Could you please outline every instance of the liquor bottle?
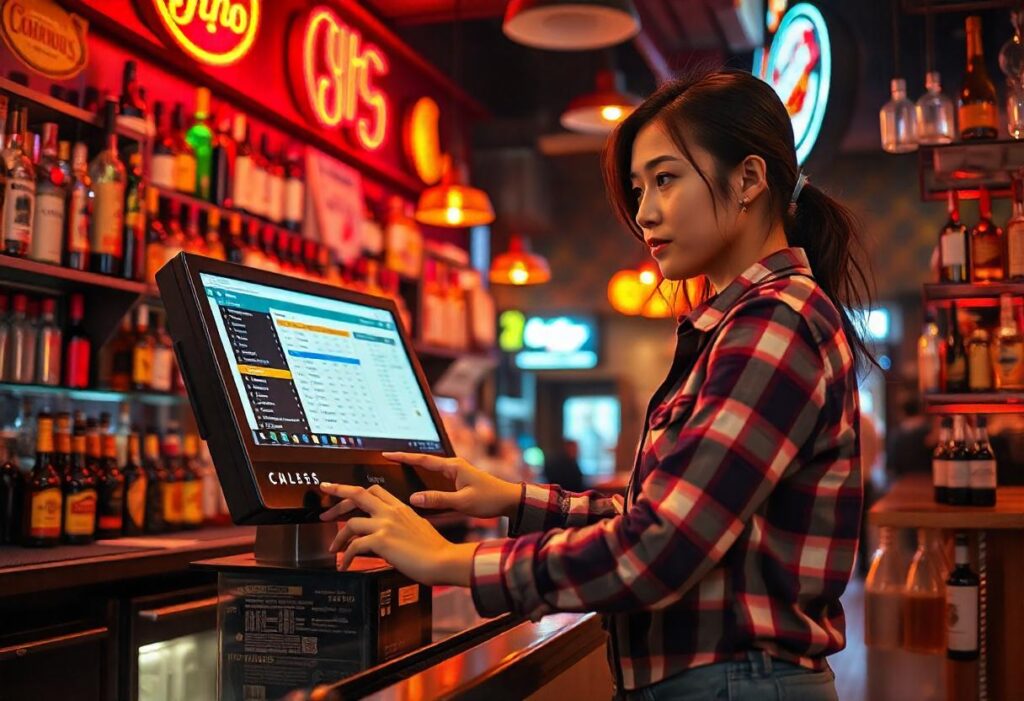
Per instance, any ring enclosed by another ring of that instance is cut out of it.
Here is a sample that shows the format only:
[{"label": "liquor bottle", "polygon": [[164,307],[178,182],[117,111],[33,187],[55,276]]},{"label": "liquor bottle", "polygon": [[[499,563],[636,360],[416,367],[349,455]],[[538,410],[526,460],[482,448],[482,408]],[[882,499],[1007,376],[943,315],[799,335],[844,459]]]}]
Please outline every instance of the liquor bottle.
[{"label": "liquor bottle", "polygon": [[197,529],[201,527],[204,519],[203,512],[203,485],[202,478],[197,461],[198,447],[198,437],[194,434],[186,434],[184,438],[184,453],[183,480],[181,485],[182,495],[182,524],[185,529]]},{"label": "liquor bottle", "polygon": [[117,444],[116,437],[113,433],[107,432],[101,436],[103,459],[98,485],[97,530],[96,537],[102,539],[116,538],[121,537],[123,530],[124,493],[125,486],[124,477],[117,462]]},{"label": "liquor bottle", "polygon": [[131,404],[125,401],[120,403],[119,408],[119,417],[117,426],[114,432],[117,452],[116,459],[117,464],[121,469],[128,462],[128,442],[131,431]]},{"label": "liquor bottle", "polygon": [[245,244],[242,257],[242,264],[247,266],[261,269],[265,267],[267,260],[263,252],[258,223],[256,220],[249,220],[247,226]]},{"label": "liquor bottle", "polygon": [[978,326],[971,334],[968,345],[968,383],[970,392],[986,392],[991,391],[993,378],[989,338],[988,332]]},{"label": "liquor bottle", "polygon": [[58,129],[55,123],[47,122],[42,125],[42,145],[40,161],[36,169],[36,196],[34,221],[31,242],[30,258],[55,265],[61,265],[65,220],[65,204],[67,199],[70,174],[65,160],[63,165],[59,157],[58,142]]},{"label": "liquor bottle", "polygon": [[122,469],[124,484],[123,519],[123,535],[140,535],[145,532],[146,518],[146,507],[147,477],[142,465],[140,453],[140,435],[133,430],[128,437],[128,455],[127,460]]},{"label": "liquor bottle", "polygon": [[242,221],[241,216],[237,213],[232,213],[229,218],[229,235],[226,250],[227,261],[238,264],[244,264],[244,260],[246,248],[246,243],[242,235]]},{"label": "liquor bottle", "polygon": [[185,135],[183,108],[182,103],[177,103],[172,114],[171,134],[175,159],[174,164],[174,187],[179,191],[191,195],[195,195],[197,179],[197,162],[195,154]]},{"label": "liquor bottle", "polygon": [[108,347],[111,359],[108,384],[111,389],[124,392],[132,389],[133,381],[134,348],[136,340],[133,333],[131,313],[129,311],[122,319],[119,331]]},{"label": "liquor bottle", "polygon": [[195,157],[196,167],[196,178],[193,189],[198,198],[209,201],[211,197],[211,186],[213,139],[213,134],[207,122],[210,110],[210,91],[204,87],[197,88],[196,100],[195,121],[187,132],[185,138],[192,150]]},{"label": "liquor bottle", "polygon": [[422,234],[417,224],[408,211],[408,204],[397,195],[389,200],[388,214],[385,227],[385,247],[386,253],[385,264],[391,269],[408,278],[416,278],[421,275],[423,266],[423,243]]},{"label": "liquor bottle", "polygon": [[987,419],[980,415],[977,419],[977,427],[971,451],[969,486],[970,493],[969,498],[970,504],[976,506],[994,506],[996,502],[997,480],[997,464],[987,435]]},{"label": "liquor bottle", "polygon": [[8,141],[2,155],[4,175],[3,212],[1,221],[4,243],[3,252],[8,255],[25,257],[30,250],[34,216],[36,183],[34,166],[31,159],[25,150],[23,141],[27,110],[14,108],[10,113],[7,136]]},{"label": "liquor bottle", "polygon": [[71,415],[66,412],[61,412],[56,415],[54,434],[55,444],[55,451],[53,457],[53,465],[59,476],[64,479],[71,466],[72,452],[72,430]]},{"label": "liquor bottle", "polygon": [[945,648],[945,580],[947,576],[940,554],[940,546],[932,541],[939,539],[936,531],[922,528],[918,530],[918,546],[907,575],[904,595],[905,599],[903,609],[904,649],[920,654],[941,654]]},{"label": "liquor bottle", "polygon": [[47,298],[42,301],[42,312],[37,326],[36,341],[35,381],[40,384],[52,386],[59,386],[61,378],[63,341],[61,328],[57,325],[55,316],[56,302],[53,298]]},{"label": "liquor bottle", "polygon": [[152,388],[155,339],[149,332],[149,310],[147,304],[140,304],[137,310],[136,333],[132,356],[132,388],[138,391],[146,391]]},{"label": "liquor bottle", "polygon": [[967,53],[965,71],[958,101],[958,111],[960,135],[962,140],[995,139],[998,135],[997,108],[996,104],[997,98],[995,88],[989,77],[985,66],[980,17],[971,16],[966,19]]},{"label": "liquor bottle", "polygon": [[280,159],[281,154],[271,152],[269,148],[269,139],[267,134],[263,134],[261,147],[266,159],[265,206],[265,217],[277,225],[283,223],[284,216],[285,172],[283,164]]},{"label": "liquor bottle", "polygon": [[84,296],[80,293],[73,293],[69,300],[69,325],[64,358],[64,377],[65,385],[70,388],[82,389],[90,386],[91,341],[83,326],[84,314]]},{"label": "liquor bottle", "polygon": [[299,276],[299,269],[294,258],[291,246],[291,235],[284,229],[276,231],[276,246],[275,251],[281,272],[288,275]]},{"label": "liquor bottle", "polygon": [[161,485],[163,498],[164,517],[167,531],[176,531],[181,529],[183,524],[183,495],[182,491],[184,472],[181,463],[181,444],[176,428],[172,428],[164,435],[163,450],[165,462],[165,478]]},{"label": "liquor bottle", "polygon": [[97,499],[95,475],[86,467],[86,442],[85,427],[76,422],[73,435],[73,443],[71,463],[63,484],[64,504],[64,543],[80,545],[93,542],[95,536]]},{"label": "liquor bottle", "polygon": [[163,484],[166,478],[166,471],[160,459],[159,437],[149,429],[146,434],[144,442],[144,467],[146,480],[145,533],[162,533],[167,530],[167,526],[164,512],[164,489]]},{"label": "liquor bottle", "polygon": [[267,165],[266,150],[268,136],[264,134],[261,138],[261,148],[254,146],[252,153],[252,165],[249,178],[248,189],[248,210],[251,214],[261,217],[267,217]]},{"label": "liquor bottle", "polygon": [[916,124],[915,105],[907,97],[906,82],[904,78],[895,77],[890,80],[890,89],[891,99],[879,110],[879,118],[882,147],[887,153],[907,153],[917,150],[918,146]]},{"label": "liquor bottle", "polygon": [[21,511],[23,507],[24,495],[24,478],[19,467],[13,441],[7,440],[0,440],[0,545],[11,545],[18,544],[21,539],[22,517]]},{"label": "liquor bottle", "polygon": [[142,281],[144,277],[146,224],[143,208],[145,193],[142,164],[142,154],[137,152],[131,154],[127,171],[126,193],[124,209],[124,228],[122,277],[129,280]]},{"label": "liquor bottle", "polygon": [[25,484],[24,492],[23,525],[22,529],[24,545],[31,547],[47,547],[57,545],[60,541],[62,529],[62,490],[61,479],[53,465],[53,419],[49,414],[39,413],[37,420],[37,438],[35,464],[31,474]]},{"label": "liquor bottle", "polygon": [[210,201],[220,207],[232,207],[231,174],[236,155],[236,145],[230,133],[230,120],[224,116],[219,119],[216,133],[214,133],[211,157],[210,194]]},{"label": "liquor bottle", "polygon": [[199,221],[199,211],[197,207],[185,205],[182,209],[182,228],[184,232],[184,239],[183,250],[186,252],[201,255],[205,255],[205,240],[200,230]]},{"label": "liquor bottle", "polygon": [[153,333],[151,384],[152,390],[162,392],[170,392],[172,388],[174,365],[173,349],[169,335],[165,332],[163,319],[154,312],[151,312],[151,326]]},{"label": "liquor bottle", "polygon": [[34,378],[34,368],[36,340],[36,331],[28,316],[28,298],[22,294],[15,294],[12,299],[12,312],[9,328],[9,349],[6,370],[4,374],[6,381],[18,383],[31,383]]},{"label": "liquor bottle", "polygon": [[1000,324],[995,333],[995,350],[994,354],[996,387],[1002,391],[1024,391],[1024,339],[1015,318],[1012,295],[1007,293],[1000,296]]},{"label": "liquor bottle", "polygon": [[934,494],[934,502],[942,504],[948,503],[948,487],[950,468],[950,455],[952,439],[951,418],[942,418],[939,439],[933,452],[932,461],[932,470]]},{"label": "liquor bottle", "polygon": [[146,263],[145,281],[150,285],[155,285],[155,276],[157,272],[168,261],[166,241],[168,234],[164,223],[170,211],[168,201],[160,196],[157,190],[149,187],[146,191],[146,207],[147,213],[146,222],[147,226]]},{"label": "liquor bottle", "polygon": [[303,170],[301,160],[301,152],[293,149],[288,156],[285,172],[283,222],[285,227],[297,232],[302,230],[305,208],[305,187],[303,179]]},{"label": "liquor bottle", "polygon": [[276,245],[277,239],[276,230],[268,225],[262,226],[262,233],[261,237],[264,260],[263,269],[273,272],[282,272],[282,261],[278,254],[278,250]]},{"label": "liquor bottle", "polygon": [[917,355],[919,378],[919,390],[922,394],[935,393],[942,391],[942,374],[943,344],[933,312],[927,312],[925,320],[925,325],[919,338]]},{"label": "liquor bottle", "polygon": [[947,626],[947,658],[955,660],[973,660],[978,658],[978,600],[979,578],[971,569],[966,535],[958,533],[955,537],[955,567],[946,583]]},{"label": "liquor bottle", "polygon": [[154,108],[154,117],[158,132],[154,142],[153,151],[150,161],[150,181],[153,186],[173,191],[176,187],[177,162],[176,155],[176,144],[169,120],[162,102],[156,102]]},{"label": "liquor bottle", "polygon": [[902,646],[904,634],[902,627],[903,592],[907,573],[907,559],[892,528],[882,526],[879,530],[880,543],[872,558],[865,584],[865,644],[870,647],[893,650],[898,649]]},{"label": "liquor bottle", "polygon": [[[89,417],[85,423],[86,467],[87,471],[91,473],[98,482],[101,475],[102,465],[102,453],[101,430],[97,423],[96,419]],[[105,418],[109,423],[109,415]]]},{"label": "liquor bottle", "polygon": [[76,270],[88,270],[90,266],[90,238],[93,197],[88,169],[88,153],[85,143],[76,142],[72,152],[72,179],[70,187],[66,219],[66,250],[65,265]]},{"label": "liquor bottle", "polygon": [[968,365],[965,346],[960,330],[956,302],[954,301],[951,306],[945,354],[945,392],[950,393],[961,393],[968,391]]},{"label": "liquor bottle", "polygon": [[119,108],[120,115],[124,117],[132,117],[144,119],[147,113],[145,102],[141,95],[137,79],[137,66],[135,60],[129,60],[125,62],[123,73],[122,88],[120,97]]},{"label": "liquor bottle", "polygon": [[940,75],[936,70],[926,73],[926,92],[915,104],[917,142],[921,144],[934,145],[951,143],[955,136],[955,112],[952,100],[942,92]]},{"label": "liquor bottle", "polygon": [[252,147],[249,140],[249,133],[244,114],[239,113],[234,116],[233,129],[233,138],[236,145],[236,150],[232,176],[231,189],[232,206],[237,209],[245,211],[251,211],[250,198],[253,186],[252,180],[253,168]]},{"label": "liquor bottle", "polygon": [[1007,279],[1013,282],[1024,282],[1024,180],[1022,176],[1024,172],[1019,171],[1012,180],[1013,192],[1013,213],[1005,228],[1006,236],[1006,249]]},{"label": "liquor bottle", "polygon": [[947,198],[949,217],[940,234],[941,281],[947,283],[969,283],[968,244],[967,227],[962,223],[959,214],[958,192],[951,188],[947,194]]},{"label": "liquor bottle", "polygon": [[984,188],[980,189],[979,210],[980,217],[978,222],[971,232],[971,248],[972,282],[992,282],[1001,281],[1004,277],[1003,254],[1003,230],[995,225],[991,218],[991,202],[989,192]]},{"label": "liquor bottle", "polygon": [[953,427],[953,435],[949,455],[948,504],[961,506],[969,504],[970,462],[970,452],[968,448],[966,421],[962,415],[954,416]]},{"label": "liquor bottle", "polygon": [[107,148],[96,156],[90,166],[90,176],[94,193],[90,260],[92,272],[116,276],[120,274],[122,264],[126,170],[118,155],[115,127],[116,103],[109,99],[105,106],[105,127]]},{"label": "liquor bottle", "polygon": [[180,201],[174,200],[170,204],[167,217],[164,221],[164,226],[167,232],[165,243],[165,256],[168,261],[174,258],[184,250],[186,242],[186,233],[183,225],[184,209]]},{"label": "liquor bottle", "polygon": [[212,209],[205,213],[205,229],[206,233],[204,242],[205,254],[209,257],[222,261],[227,259],[227,255],[225,247],[221,237],[221,214],[219,209]]}]

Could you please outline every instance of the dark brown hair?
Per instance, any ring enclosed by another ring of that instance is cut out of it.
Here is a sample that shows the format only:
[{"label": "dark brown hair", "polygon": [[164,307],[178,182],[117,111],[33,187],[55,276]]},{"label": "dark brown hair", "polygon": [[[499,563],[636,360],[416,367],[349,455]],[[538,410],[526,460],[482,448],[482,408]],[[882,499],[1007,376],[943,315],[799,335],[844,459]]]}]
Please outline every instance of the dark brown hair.
[{"label": "dark brown hair", "polygon": [[[858,363],[874,361],[850,315],[850,309],[865,309],[871,298],[870,278],[858,258],[865,248],[853,212],[808,182],[803,188],[795,212],[790,211],[789,202],[799,174],[791,122],[785,107],[770,85],[744,71],[729,69],[712,70],[704,69],[661,85],[614,130],[603,153],[603,170],[607,191],[616,214],[641,242],[644,236],[636,220],[638,206],[630,176],[633,144],[640,129],[653,122],[659,123],[705,182],[717,212],[718,202],[730,200],[728,173],[750,155],[757,155],[765,160],[770,217],[782,222],[789,245],[805,249],[816,281],[841,314],[843,328]],[[688,139],[707,151],[716,163],[715,172],[709,175],[693,159]],[[703,295],[706,299],[712,293],[706,284]]]}]

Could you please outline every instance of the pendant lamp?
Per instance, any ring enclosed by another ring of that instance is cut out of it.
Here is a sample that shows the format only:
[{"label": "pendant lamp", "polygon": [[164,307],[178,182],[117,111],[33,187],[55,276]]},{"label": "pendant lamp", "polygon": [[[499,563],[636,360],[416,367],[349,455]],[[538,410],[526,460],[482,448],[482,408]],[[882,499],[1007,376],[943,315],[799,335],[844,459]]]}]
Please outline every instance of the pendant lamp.
[{"label": "pendant lamp", "polygon": [[623,75],[617,71],[603,69],[598,71],[596,78],[596,90],[573,99],[561,116],[560,122],[563,127],[571,131],[588,134],[607,134],[633,110],[640,102],[639,98],[625,92]]},{"label": "pendant lamp", "polygon": [[532,252],[528,240],[524,237],[517,235],[513,235],[510,240],[508,250],[494,258],[490,269],[489,278],[492,283],[520,286],[542,284],[548,282],[551,276],[549,265],[545,258]]},{"label": "pendant lamp", "polygon": [[485,225],[494,222],[495,214],[490,199],[484,191],[468,185],[467,169],[463,161],[456,165],[450,155],[446,154],[443,158],[441,183],[423,191],[420,196],[414,218],[421,223],[440,227],[459,228]]},{"label": "pendant lamp", "polygon": [[510,0],[506,9],[503,27],[504,34],[514,41],[535,48],[566,51],[579,51],[603,48],[621,43],[637,35],[640,30],[640,18],[632,0]]}]

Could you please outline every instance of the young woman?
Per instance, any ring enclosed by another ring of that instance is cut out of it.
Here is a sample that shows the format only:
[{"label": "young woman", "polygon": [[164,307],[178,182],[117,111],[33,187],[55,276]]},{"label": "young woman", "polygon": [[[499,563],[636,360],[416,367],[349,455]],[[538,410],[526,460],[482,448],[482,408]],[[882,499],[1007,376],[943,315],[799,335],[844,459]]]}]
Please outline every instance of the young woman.
[{"label": "young woman", "polygon": [[392,453],[388,459],[444,472],[455,481],[456,492],[414,494],[414,506],[453,509],[477,517],[509,516],[512,537],[478,544],[452,544],[385,489],[322,485],[325,492],[343,499],[322,516],[332,520],[357,507],[369,517],[349,519],[334,542],[347,563],[356,555],[373,551],[419,582],[470,586],[479,612],[490,617],[510,610],[536,619],[552,611],[597,611],[609,616],[610,658],[620,697],[637,699],[836,700],[834,678],[824,658],[844,647],[844,614],[839,601],[850,575],[857,546],[862,496],[855,369],[868,356],[846,310],[858,304],[864,278],[851,253],[858,237],[849,212],[809,183],[798,169],[789,114],[771,88],[746,72],[722,70],[663,85],[615,130],[604,153],[606,184],[615,209],[632,232],[646,243],[665,277],[676,281],[704,275],[711,286],[701,304],[679,321],[677,351],[668,376],[651,401],[626,498],[566,492],[556,486],[514,485],[489,476],[462,460]]}]

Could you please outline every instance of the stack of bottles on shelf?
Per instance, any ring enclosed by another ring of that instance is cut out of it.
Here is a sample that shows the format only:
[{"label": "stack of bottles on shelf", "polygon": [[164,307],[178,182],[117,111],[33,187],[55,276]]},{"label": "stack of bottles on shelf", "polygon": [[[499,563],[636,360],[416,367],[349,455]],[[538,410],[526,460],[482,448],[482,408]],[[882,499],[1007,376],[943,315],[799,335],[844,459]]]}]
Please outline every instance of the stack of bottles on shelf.
[{"label": "stack of bottles on shelf", "polygon": [[[927,313],[925,326],[918,344],[918,363],[920,388],[923,393],[1010,392],[1024,392],[1024,339],[1018,319],[1014,296],[1004,293],[1000,298],[999,324],[993,328],[986,328],[977,315],[961,318],[956,301],[952,301],[946,322],[947,334],[942,338],[934,313]],[[962,327],[965,320],[969,322],[967,334]]]},{"label": "stack of bottles on shelf", "polygon": [[214,468],[205,447],[193,433],[181,437],[176,427],[171,425],[162,436],[150,427],[144,433],[127,424],[128,413],[122,410],[122,422],[116,428],[105,413],[97,421],[81,412],[39,413],[35,423],[35,454],[30,458],[19,458],[17,445],[21,436],[4,435],[0,441],[0,544],[45,547],[61,544],[82,545],[97,540],[201,528],[205,525],[225,525],[229,520]]},{"label": "stack of bottles on shelf", "polygon": [[998,464],[987,433],[987,423],[984,416],[976,416],[974,428],[969,424],[966,417],[960,415],[943,419],[940,437],[935,449],[932,462],[933,472],[934,498],[937,503],[959,506],[990,507],[996,505]]},{"label": "stack of bottles on shelf", "polygon": [[177,365],[170,337],[165,328],[164,315],[145,304],[139,304],[134,311],[123,317],[118,333],[102,350],[99,361],[99,385],[103,388],[125,392],[129,391],[171,393],[184,393],[184,382]]},{"label": "stack of bottles on shelf", "polygon": [[16,292],[9,293],[0,289],[0,382],[61,386],[78,389],[90,387],[91,342],[83,326],[85,308],[83,294],[68,294],[64,323],[58,323],[57,309],[59,299],[51,297],[39,298]]},{"label": "stack of bottles on shelf", "polygon": [[1013,179],[1013,213],[1003,229],[992,220],[991,197],[987,189],[981,188],[979,192],[979,220],[969,230],[960,217],[958,192],[952,189],[947,192],[949,218],[940,233],[938,251],[939,281],[943,283],[969,283],[1024,282],[1024,179],[1024,171],[1017,171]]},{"label": "stack of bottles on shelf", "polygon": [[967,535],[955,534],[955,557],[951,564],[941,531],[922,529],[917,530],[917,549],[909,564],[894,529],[883,526],[880,530],[880,545],[873,555],[865,585],[865,642],[867,646],[887,650],[903,650],[926,655],[943,655],[954,662],[978,659],[979,637],[978,575],[971,569]]},{"label": "stack of bottles on shelf", "polygon": [[[937,145],[953,143],[957,138],[963,141],[993,140],[998,138],[1001,130],[998,92],[986,69],[980,16],[966,17],[966,62],[960,89],[955,102],[942,91],[941,77],[938,71],[930,70],[925,74],[925,92],[915,103],[908,100],[906,80],[898,75],[890,82],[891,98],[879,112],[882,148],[891,153],[907,153],[916,150],[919,145]],[[1014,36],[1004,43],[999,54],[1000,67],[1006,78],[1006,132],[1014,139],[1024,138],[1024,58],[1020,50],[1024,37],[1024,14],[1018,9],[1011,13]]]}]

